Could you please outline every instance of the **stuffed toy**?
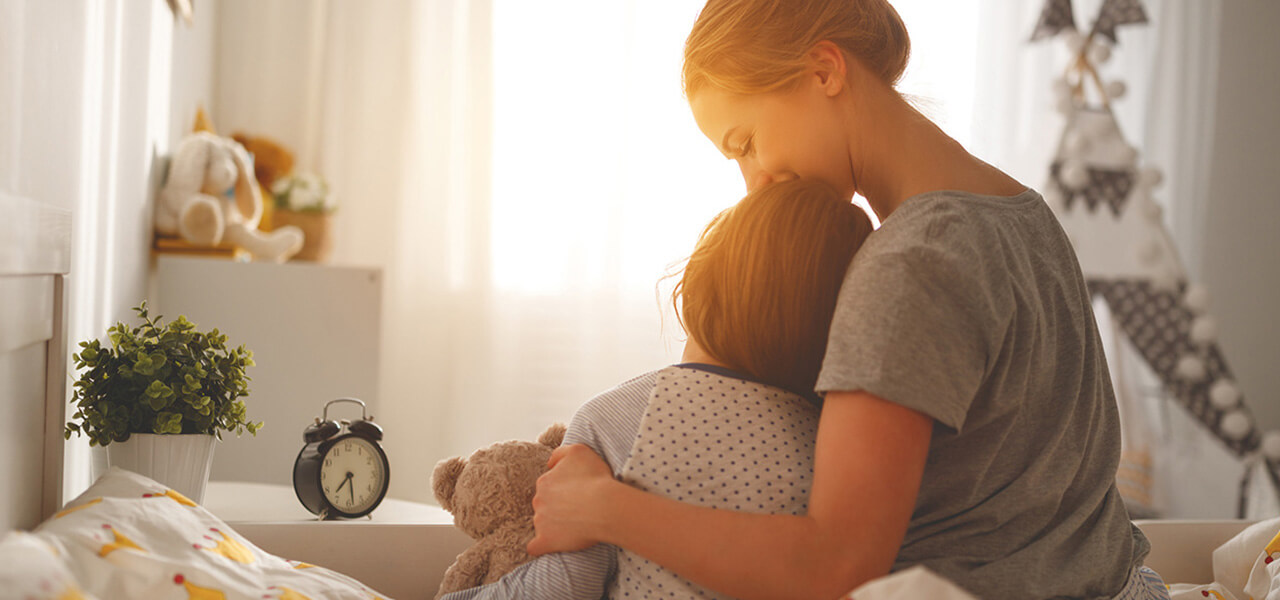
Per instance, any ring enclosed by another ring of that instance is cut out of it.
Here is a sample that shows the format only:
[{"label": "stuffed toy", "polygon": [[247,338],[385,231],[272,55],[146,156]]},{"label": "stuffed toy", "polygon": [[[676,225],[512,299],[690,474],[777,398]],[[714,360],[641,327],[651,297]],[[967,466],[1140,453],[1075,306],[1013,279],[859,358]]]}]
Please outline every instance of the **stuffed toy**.
[{"label": "stuffed toy", "polygon": [[206,132],[195,132],[181,141],[172,159],[167,179],[158,196],[155,223],[156,230],[162,235],[177,236],[196,246],[215,246],[225,240],[248,251],[255,259],[282,263],[301,249],[304,239],[301,229],[286,227],[267,233],[256,230],[263,211],[263,198],[253,178],[252,161],[243,147],[231,140]]},{"label": "stuffed toy", "polygon": [[231,137],[253,156],[254,175],[263,190],[271,190],[274,183],[279,179],[292,173],[295,160],[293,154],[286,147],[272,139],[264,136],[254,136],[239,132],[234,132]]},{"label": "stuffed toy", "polygon": [[449,593],[494,582],[530,558],[525,548],[534,536],[532,499],[535,492],[537,478],[545,472],[551,452],[563,442],[566,426],[555,423],[540,436],[537,443],[516,440],[498,443],[476,451],[469,458],[453,457],[437,463],[432,478],[434,495],[444,509],[453,514],[455,526],[478,541],[460,555],[445,574],[436,598]]}]

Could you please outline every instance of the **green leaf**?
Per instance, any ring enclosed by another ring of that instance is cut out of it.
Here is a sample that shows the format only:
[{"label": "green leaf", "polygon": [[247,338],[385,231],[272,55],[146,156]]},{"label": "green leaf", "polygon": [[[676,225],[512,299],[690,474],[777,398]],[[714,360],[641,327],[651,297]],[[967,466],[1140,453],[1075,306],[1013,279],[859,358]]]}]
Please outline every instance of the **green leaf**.
[{"label": "green leaf", "polygon": [[150,376],[154,375],[156,367],[149,355],[143,354],[137,358],[132,368],[134,372],[146,376]]},{"label": "green leaf", "polygon": [[144,392],[148,397],[155,398],[166,398],[173,395],[173,390],[159,380],[153,380]]},{"label": "green leaf", "polygon": [[158,434],[178,434],[182,433],[182,425],[183,417],[180,413],[162,412],[156,416],[153,431]]}]

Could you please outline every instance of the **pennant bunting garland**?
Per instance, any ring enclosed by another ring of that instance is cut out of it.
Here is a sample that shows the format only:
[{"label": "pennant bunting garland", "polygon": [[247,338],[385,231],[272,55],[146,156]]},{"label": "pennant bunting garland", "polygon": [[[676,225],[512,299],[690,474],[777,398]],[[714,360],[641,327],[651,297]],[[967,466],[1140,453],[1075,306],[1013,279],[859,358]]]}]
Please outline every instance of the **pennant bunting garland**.
[{"label": "pennant bunting garland", "polygon": [[[1194,339],[1193,327],[1196,316],[1180,300],[1187,290],[1186,282],[1181,282],[1176,290],[1155,290],[1149,282],[1137,279],[1086,278],[1090,292],[1104,297],[1113,315],[1130,341],[1163,382],[1171,397],[1207,427],[1233,452],[1242,456],[1257,450],[1261,442],[1261,433],[1251,426],[1244,435],[1232,435],[1226,426],[1227,414],[1238,411],[1245,415],[1247,408],[1236,399],[1235,406],[1225,410],[1213,399],[1215,384],[1224,381],[1234,381],[1234,377],[1216,342],[1202,343]],[[1187,356],[1195,356],[1202,362],[1201,378],[1189,380],[1179,374],[1179,360]]]},{"label": "pennant bunting garland", "polygon": [[1129,200],[1135,181],[1135,174],[1130,170],[1087,167],[1089,183],[1082,188],[1074,188],[1063,181],[1061,174],[1064,161],[1055,161],[1050,168],[1051,180],[1063,193],[1065,202],[1063,208],[1069,211],[1077,198],[1082,198],[1089,211],[1093,212],[1100,206],[1105,205],[1109,207],[1116,218],[1119,218]]},{"label": "pennant bunting garland", "polygon": [[1113,44],[1117,43],[1116,27],[1120,25],[1144,23],[1149,22],[1140,0],[1105,0],[1093,28],[1094,32],[1108,38]]},{"label": "pennant bunting garland", "polygon": [[1040,16],[1031,40],[1035,41],[1056,35],[1065,29],[1075,30],[1076,28],[1071,0],[1048,0]]}]

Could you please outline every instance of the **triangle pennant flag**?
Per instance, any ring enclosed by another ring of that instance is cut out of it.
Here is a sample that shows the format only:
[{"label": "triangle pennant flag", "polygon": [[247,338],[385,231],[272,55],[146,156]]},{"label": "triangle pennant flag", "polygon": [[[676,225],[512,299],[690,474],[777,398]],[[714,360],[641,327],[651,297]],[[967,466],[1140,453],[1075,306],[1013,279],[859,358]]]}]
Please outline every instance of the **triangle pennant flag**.
[{"label": "triangle pennant flag", "polygon": [[1056,35],[1065,29],[1076,29],[1072,4],[1070,0],[1047,0],[1030,41],[1035,41]]},{"label": "triangle pennant flag", "polygon": [[1120,25],[1143,23],[1147,23],[1148,19],[1140,0],[1105,0],[1097,20],[1094,25],[1094,32],[1108,38],[1113,44],[1117,43],[1116,27]]}]

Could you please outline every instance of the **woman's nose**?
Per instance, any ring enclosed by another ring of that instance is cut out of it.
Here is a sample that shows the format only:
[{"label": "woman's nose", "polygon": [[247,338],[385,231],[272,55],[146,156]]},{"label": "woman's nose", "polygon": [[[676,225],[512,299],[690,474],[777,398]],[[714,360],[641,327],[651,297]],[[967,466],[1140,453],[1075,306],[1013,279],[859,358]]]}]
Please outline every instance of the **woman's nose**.
[{"label": "woman's nose", "polygon": [[747,186],[748,191],[752,191],[762,186],[777,182],[787,181],[797,178],[795,174],[790,172],[774,173],[770,173],[747,161],[740,161],[740,167],[745,182]]},{"label": "woman's nose", "polygon": [[751,191],[775,181],[774,177],[759,168],[751,162],[743,160],[739,160],[739,166],[748,190]]}]

